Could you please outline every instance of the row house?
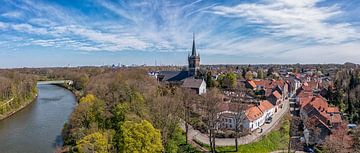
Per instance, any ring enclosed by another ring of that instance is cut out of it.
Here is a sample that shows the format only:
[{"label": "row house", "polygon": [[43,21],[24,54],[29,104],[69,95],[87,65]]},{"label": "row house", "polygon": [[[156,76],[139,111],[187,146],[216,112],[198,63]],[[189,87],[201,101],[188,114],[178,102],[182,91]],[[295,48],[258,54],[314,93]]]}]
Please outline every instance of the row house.
[{"label": "row house", "polygon": [[320,129],[320,134],[319,136],[320,140],[311,142],[310,139],[306,139],[308,144],[310,144],[321,143],[326,137],[327,136],[331,134],[331,130],[336,128],[341,125],[342,121],[342,118],[339,110],[338,107],[330,106],[329,105],[325,98],[319,95],[311,97],[302,97],[299,102],[300,104],[300,116],[304,123],[305,128],[304,133],[305,138],[310,136],[309,132],[310,134],[311,127],[305,127],[310,125],[312,126]]},{"label": "row house", "polygon": [[251,89],[255,91],[261,91],[258,93],[262,93],[265,97],[267,97],[273,93],[273,91],[277,90],[280,94],[282,97],[282,99],[284,99],[288,97],[288,84],[286,81],[280,80],[247,80],[245,83],[245,87]]},{"label": "row house", "polygon": [[238,114],[239,113],[243,111],[245,116],[242,122],[242,126],[244,129],[248,129],[249,131],[253,131],[257,129],[263,125],[268,118],[272,116],[275,112],[274,106],[268,101],[267,100],[263,100],[257,105],[253,105],[243,110],[243,107],[240,107],[240,104],[238,103],[225,102],[220,104],[219,107],[220,111],[217,115],[220,122],[218,128],[223,129],[227,129],[234,130],[236,125],[236,118]]}]

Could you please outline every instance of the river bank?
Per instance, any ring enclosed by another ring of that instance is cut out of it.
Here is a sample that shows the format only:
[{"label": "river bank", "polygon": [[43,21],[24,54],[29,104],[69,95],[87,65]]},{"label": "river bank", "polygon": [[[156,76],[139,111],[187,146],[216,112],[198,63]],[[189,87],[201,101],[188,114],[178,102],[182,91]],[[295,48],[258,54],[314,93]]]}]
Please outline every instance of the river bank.
[{"label": "river bank", "polygon": [[[28,100],[24,100],[26,101],[23,103],[19,102],[21,103],[20,107],[14,109],[7,112],[2,115],[0,115],[0,121],[5,119],[13,115],[19,111],[20,111],[26,107],[33,102],[36,101],[38,95],[36,92],[35,95]],[[11,100],[14,101],[14,99]]]}]

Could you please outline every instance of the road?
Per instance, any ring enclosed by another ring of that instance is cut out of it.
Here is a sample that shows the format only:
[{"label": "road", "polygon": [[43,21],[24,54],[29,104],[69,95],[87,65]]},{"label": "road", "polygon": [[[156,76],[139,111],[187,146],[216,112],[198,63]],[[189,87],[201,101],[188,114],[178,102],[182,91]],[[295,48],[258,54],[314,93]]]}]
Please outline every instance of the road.
[{"label": "road", "polygon": [[[246,144],[251,143],[257,140],[262,136],[266,134],[276,127],[276,126],[281,120],[281,119],[286,113],[289,109],[289,102],[290,101],[287,100],[283,101],[283,108],[273,115],[273,121],[269,124],[265,124],[262,126],[263,130],[262,134],[257,131],[255,131],[252,133],[243,137],[238,138],[238,144]],[[189,137],[192,141],[196,140],[198,142],[209,145],[209,138],[207,134],[204,134],[190,126],[189,127]],[[216,138],[216,145],[219,146],[235,146],[235,139],[233,138]],[[181,128],[185,131],[185,125],[183,121]]]}]

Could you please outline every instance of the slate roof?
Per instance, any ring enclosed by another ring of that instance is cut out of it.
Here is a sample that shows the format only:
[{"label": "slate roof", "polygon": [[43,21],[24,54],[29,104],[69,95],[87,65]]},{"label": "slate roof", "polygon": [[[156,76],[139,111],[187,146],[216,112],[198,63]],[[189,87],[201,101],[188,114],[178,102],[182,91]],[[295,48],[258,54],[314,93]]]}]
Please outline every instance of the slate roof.
[{"label": "slate roof", "polygon": [[179,81],[183,81],[184,79],[188,78],[188,71],[160,71],[159,75],[160,81],[166,81],[170,82]]},{"label": "slate roof", "polygon": [[203,79],[202,79],[186,78],[183,83],[182,86],[182,87],[189,88],[200,88],[201,84],[203,83]]}]

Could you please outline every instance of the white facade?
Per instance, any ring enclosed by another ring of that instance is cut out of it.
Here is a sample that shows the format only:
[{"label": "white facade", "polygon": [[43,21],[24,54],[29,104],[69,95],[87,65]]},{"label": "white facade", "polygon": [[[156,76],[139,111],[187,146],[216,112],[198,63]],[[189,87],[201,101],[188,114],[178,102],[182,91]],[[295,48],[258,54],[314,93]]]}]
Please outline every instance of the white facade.
[{"label": "white facade", "polygon": [[[250,129],[248,130],[253,131],[264,125],[265,122],[267,118],[271,117],[275,112],[275,108],[274,107],[270,109],[269,109],[264,112],[262,116],[255,120],[251,121],[247,118],[246,117],[242,123],[242,124],[245,129]],[[220,121],[219,128],[231,129],[234,130],[236,125],[235,120],[236,113],[234,112],[229,111],[226,111],[218,113],[218,117]]]},{"label": "white facade", "polygon": [[266,115],[265,114],[259,118],[255,120],[251,121],[246,118],[243,123],[244,128],[249,129],[251,131],[253,131],[257,129],[262,126],[265,122],[266,119]]},{"label": "white facade", "polygon": [[199,95],[206,93],[206,83],[203,79],[202,82],[198,90]]}]

